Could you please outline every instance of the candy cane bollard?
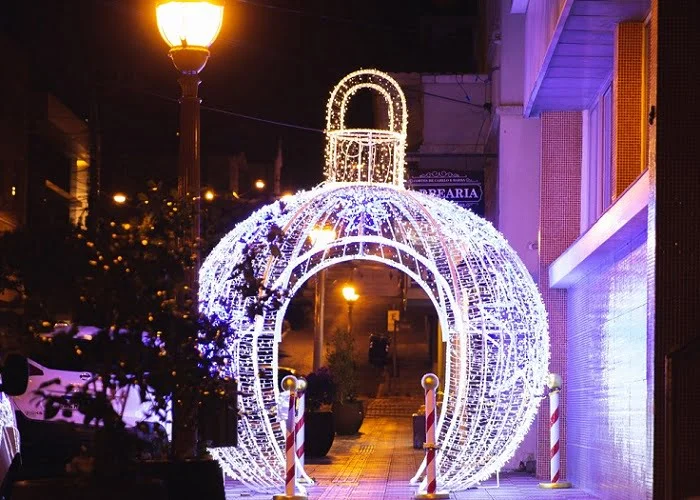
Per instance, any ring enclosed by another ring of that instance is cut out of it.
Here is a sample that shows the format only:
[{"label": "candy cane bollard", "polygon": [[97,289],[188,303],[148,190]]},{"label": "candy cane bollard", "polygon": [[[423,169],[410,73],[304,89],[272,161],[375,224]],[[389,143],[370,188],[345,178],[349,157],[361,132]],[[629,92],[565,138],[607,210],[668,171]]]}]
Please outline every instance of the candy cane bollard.
[{"label": "candy cane bollard", "polygon": [[313,482],[304,471],[305,462],[305,452],[304,448],[305,436],[305,393],[307,384],[304,378],[297,378],[297,401],[295,425],[296,439],[296,453],[297,459],[296,476],[301,481],[313,484]]},{"label": "candy cane bollard", "polygon": [[297,381],[296,377],[290,375],[283,378],[281,385],[284,391],[289,391],[289,408],[286,421],[286,440],[285,445],[286,464],[285,487],[285,493],[272,496],[274,500],[305,500],[308,496],[296,494],[296,477],[295,466],[296,460],[295,433],[295,415],[296,397]]},{"label": "candy cane bollard", "polygon": [[416,499],[434,499],[449,498],[449,493],[444,491],[437,492],[437,476],[436,451],[438,447],[435,442],[436,406],[436,391],[439,386],[439,379],[435,374],[429,373],[422,377],[421,384],[425,390],[426,441],[423,446],[426,451],[426,490],[417,492],[415,496]]},{"label": "candy cane bollard", "polygon": [[562,384],[562,378],[558,374],[550,373],[548,377],[550,416],[550,472],[551,482],[547,483],[540,483],[541,488],[556,489],[571,488],[571,482],[561,481],[560,468],[560,412],[559,408],[560,402],[560,392]]}]

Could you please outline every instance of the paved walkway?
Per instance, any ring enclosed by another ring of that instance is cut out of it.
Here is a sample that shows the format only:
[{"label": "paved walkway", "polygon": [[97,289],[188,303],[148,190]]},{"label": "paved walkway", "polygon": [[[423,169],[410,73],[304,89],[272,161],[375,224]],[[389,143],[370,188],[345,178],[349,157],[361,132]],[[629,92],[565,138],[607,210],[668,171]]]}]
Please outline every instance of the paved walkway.
[{"label": "paved walkway", "polygon": [[[376,408],[365,420],[358,436],[347,437],[337,436],[329,456],[307,463],[306,470],[317,483],[308,489],[309,499],[395,500],[411,500],[416,489],[407,482],[416,471],[423,457],[423,452],[412,448],[411,418],[383,415],[380,408]],[[501,474],[500,487],[496,488],[494,479],[477,488],[451,494],[450,498],[460,500],[481,500],[494,499],[535,500],[552,498],[570,500],[580,500],[594,498],[579,490],[543,490],[538,487],[538,482],[533,476],[519,473]],[[252,493],[234,480],[226,480],[227,500],[269,500],[272,496]]]}]

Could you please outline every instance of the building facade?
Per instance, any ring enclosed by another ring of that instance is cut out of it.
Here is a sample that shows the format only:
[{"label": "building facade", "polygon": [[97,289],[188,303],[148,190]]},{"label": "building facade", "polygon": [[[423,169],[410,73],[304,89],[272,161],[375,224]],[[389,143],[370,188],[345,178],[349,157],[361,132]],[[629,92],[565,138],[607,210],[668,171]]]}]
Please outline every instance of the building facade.
[{"label": "building facade", "polygon": [[[497,202],[496,173],[496,154],[493,148],[491,94],[487,75],[471,74],[391,73],[405,93],[408,109],[407,152],[408,186],[455,202],[496,223]],[[378,128],[386,128],[386,111],[383,99],[375,98],[375,118]]]},{"label": "building facade", "polygon": [[[482,3],[489,14],[490,58],[499,156],[498,183],[498,226],[535,274],[549,314],[551,342],[551,370],[563,376],[562,472],[569,481],[601,498],[686,498],[700,494],[698,437],[691,424],[700,420],[698,315],[700,261],[695,233],[700,212],[700,198],[696,195],[698,147],[688,129],[697,118],[697,56],[700,43],[691,21],[697,18],[698,5],[692,2],[545,0],[504,0]],[[549,408],[544,400],[536,426],[537,476],[549,478]]]},{"label": "building facade", "polygon": [[52,94],[34,89],[31,82],[30,68],[22,51],[10,39],[0,38],[2,43],[11,47],[10,53],[13,78],[0,79],[0,89],[4,95],[13,97],[4,101],[0,108],[0,231],[12,230],[24,225],[37,226],[71,222],[77,225],[84,222],[88,204],[90,153],[90,135],[87,121],[79,117]]}]

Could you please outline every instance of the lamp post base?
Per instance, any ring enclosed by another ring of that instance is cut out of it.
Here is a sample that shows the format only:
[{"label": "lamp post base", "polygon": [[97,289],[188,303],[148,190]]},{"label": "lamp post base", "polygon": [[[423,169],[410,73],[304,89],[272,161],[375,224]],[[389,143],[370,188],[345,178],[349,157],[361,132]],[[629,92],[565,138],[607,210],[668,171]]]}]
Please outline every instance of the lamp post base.
[{"label": "lamp post base", "polygon": [[273,495],[273,500],[306,500],[309,498],[305,495],[297,494],[293,495],[279,494]]},{"label": "lamp post base", "polygon": [[416,493],[414,497],[416,499],[449,499],[450,495],[449,492],[443,491],[438,491],[440,492],[430,493],[424,492],[420,493]]},{"label": "lamp post base", "polygon": [[573,485],[569,482],[565,481],[557,481],[559,482],[551,483],[552,482],[546,483],[539,483],[539,487],[546,489],[565,489],[573,487],[571,486]]}]

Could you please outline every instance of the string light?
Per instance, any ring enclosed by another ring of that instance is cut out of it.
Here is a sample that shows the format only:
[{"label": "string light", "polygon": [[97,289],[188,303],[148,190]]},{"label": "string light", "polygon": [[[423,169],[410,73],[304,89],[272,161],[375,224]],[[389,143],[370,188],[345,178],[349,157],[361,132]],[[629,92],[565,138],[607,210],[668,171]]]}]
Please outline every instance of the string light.
[{"label": "string light", "polygon": [[[456,491],[476,485],[498,471],[513,455],[535,417],[549,362],[549,339],[545,307],[530,274],[503,236],[487,221],[449,201],[403,189],[403,156],[384,157],[377,164],[382,174],[367,170],[367,177],[354,183],[343,177],[347,165],[334,163],[341,157],[334,153],[332,166],[327,164],[329,182],[259,209],[225,236],[201,266],[199,295],[201,312],[228,322],[236,333],[231,343],[232,362],[225,375],[238,379],[238,447],[209,449],[227,474],[259,492],[275,493],[284,482],[284,431],[276,410],[279,393],[277,385],[278,347],[289,298],[277,310],[267,310],[252,320],[245,313],[248,302],[238,293],[244,281],[236,266],[252,257],[255,277],[270,287],[288,290],[287,296],[292,298],[305,282],[324,268],[357,259],[384,263],[409,275],[427,293],[438,314],[446,347],[445,388],[442,408],[436,429],[440,448],[437,465],[442,487]],[[338,93],[369,83],[377,85],[383,74],[372,70],[348,75],[332,94],[329,111],[335,104]],[[277,257],[268,252],[245,252],[252,245],[264,244],[275,225],[285,232]],[[341,129],[346,98],[338,109],[330,113],[328,135]],[[405,127],[405,106],[394,105],[389,129]],[[333,232],[334,238],[314,238],[319,227]],[[336,142],[351,141],[350,136],[338,135]],[[402,103],[402,95],[390,98],[393,104]],[[420,481],[423,465],[412,481]]]}]

